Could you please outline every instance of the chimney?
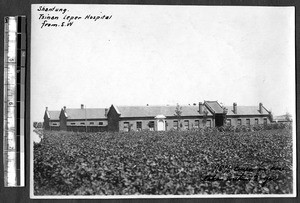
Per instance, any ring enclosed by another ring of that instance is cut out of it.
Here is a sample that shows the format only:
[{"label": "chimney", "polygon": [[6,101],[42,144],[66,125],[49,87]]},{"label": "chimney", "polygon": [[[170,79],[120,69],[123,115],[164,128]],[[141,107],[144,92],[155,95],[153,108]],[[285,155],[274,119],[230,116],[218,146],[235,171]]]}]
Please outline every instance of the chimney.
[{"label": "chimney", "polygon": [[105,117],[107,117],[108,109],[109,108],[105,108]]},{"label": "chimney", "polygon": [[233,103],[233,113],[236,114],[237,114],[237,103]]},{"label": "chimney", "polygon": [[203,114],[203,103],[201,102],[199,102],[199,114]]},{"label": "chimney", "polygon": [[81,104],[81,109],[84,109],[84,104]]},{"label": "chimney", "polygon": [[66,111],[66,106],[63,107],[64,111]]},{"label": "chimney", "polygon": [[261,103],[259,103],[259,112],[262,113],[263,113],[263,104]]},{"label": "chimney", "polygon": [[46,107],[46,111],[48,111],[48,107]]}]

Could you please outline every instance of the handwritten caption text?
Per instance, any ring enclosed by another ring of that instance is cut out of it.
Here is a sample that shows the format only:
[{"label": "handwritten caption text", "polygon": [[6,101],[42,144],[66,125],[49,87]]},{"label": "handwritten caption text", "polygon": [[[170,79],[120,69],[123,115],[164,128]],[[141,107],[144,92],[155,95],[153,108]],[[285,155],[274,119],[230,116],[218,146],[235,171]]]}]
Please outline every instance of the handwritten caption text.
[{"label": "handwritten caption text", "polygon": [[69,27],[73,26],[73,24],[79,21],[92,21],[96,22],[102,20],[110,20],[112,17],[112,15],[102,14],[104,13],[100,12],[97,14],[87,14],[83,16],[75,15],[71,15],[69,9],[56,7],[56,6],[49,7],[47,6],[39,6],[37,10],[39,12],[38,19],[40,20],[41,24],[41,28],[54,27]]}]

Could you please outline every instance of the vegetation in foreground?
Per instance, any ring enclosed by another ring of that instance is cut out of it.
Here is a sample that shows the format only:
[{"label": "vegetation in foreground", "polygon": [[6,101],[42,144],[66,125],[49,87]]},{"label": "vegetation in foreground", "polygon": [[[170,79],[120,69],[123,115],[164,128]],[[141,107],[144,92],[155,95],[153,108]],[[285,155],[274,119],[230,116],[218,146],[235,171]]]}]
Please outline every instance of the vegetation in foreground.
[{"label": "vegetation in foreground", "polygon": [[246,132],[227,131],[221,132],[217,129],[200,131],[138,132],[116,133],[87,133],[65,132],[44,131],[42,142],[34,144],[34,195],[128,195],[132,194],[163,195],[173,194],[177,195],[208,194],[287,194],[292,193],[292,135],[290,127],[282,126],[278,129],[271,129],[275,127],[268,127],[269,130],[262,130]]}]

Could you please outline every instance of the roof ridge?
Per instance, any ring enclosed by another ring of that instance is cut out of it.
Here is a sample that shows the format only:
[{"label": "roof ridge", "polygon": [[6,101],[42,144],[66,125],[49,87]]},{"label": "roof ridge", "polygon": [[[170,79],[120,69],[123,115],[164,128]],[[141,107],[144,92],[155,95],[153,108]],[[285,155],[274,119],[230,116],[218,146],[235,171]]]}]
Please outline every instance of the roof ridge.
[{"label": "roof ridge", "polygon": [[[239,105],[236,107],[258,107],[260,106],[256,106],[250,105],[252,106],[246,105]],[[229,106],[228,107],[230,106],[231,107],[234,105],[226,105],[225,107]]]},{"label": "roof ridge", "polygon": [[[116,107],[172,107],[170,106],[175,107],[177,106],[175,105],[150,105],[146,106],[142,105],[120,105]],[[182,106],[181,104],[180,106]]]},{"label": "roof ridge", "polygon": [[272,112],[268,110],[268,108],[267,110],[263,104],[262,107],[263,108],[269,113],[270,113]]},{"label": "roof ridge", "polygon": [[[121,107],[176,107],[177,105],[150,105],[146,106],[142,105],[116,105],[114,106]],[[192,106],[196,107],[199,105],[191,105],[185,104],[187,105],[178,105],[180,106]]]},{"label": "roof ridge", "polygon": [[106,109],[104,108],[82,108],[84,109],[80,108],[66,108],[66,110],[79,110],[92,109]]}]

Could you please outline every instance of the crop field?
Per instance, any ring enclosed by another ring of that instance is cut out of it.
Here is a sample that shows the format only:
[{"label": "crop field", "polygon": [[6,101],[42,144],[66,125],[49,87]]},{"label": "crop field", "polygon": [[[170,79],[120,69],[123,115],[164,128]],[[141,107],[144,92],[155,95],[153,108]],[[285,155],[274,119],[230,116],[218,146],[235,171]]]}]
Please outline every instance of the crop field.
[{"label": "crop field", "polygon": [[133,132],[115,133],[87,133],[44,131],[42,142],[34,144],[34,195],[141,195],[166,195],[170,194],[179,195],[208,194],[288,194],[292,193],[292,133],[290,128],[277,129],[263,130],[248,132],[220,132],[216,130],[204,131]]}]

